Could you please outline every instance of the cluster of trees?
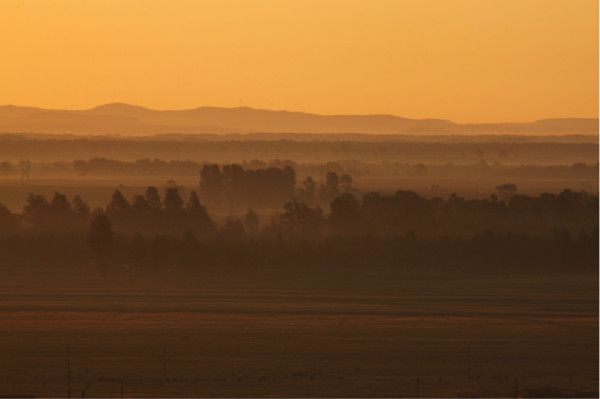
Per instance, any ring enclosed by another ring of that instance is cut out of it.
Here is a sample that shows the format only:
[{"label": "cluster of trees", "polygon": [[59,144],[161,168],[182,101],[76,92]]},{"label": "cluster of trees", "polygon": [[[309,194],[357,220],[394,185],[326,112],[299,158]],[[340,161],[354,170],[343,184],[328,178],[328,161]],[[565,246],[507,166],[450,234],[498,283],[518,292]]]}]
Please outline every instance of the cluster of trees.
[{"label": "cluster of trees", "polygon": [[200,192],[203,199],[211,209],[238,209],[243,206],[250,207],[263,207],[276,206],[294,197],[296,183],[296,175],[294,169],[289,166],[278,168],[272,167],[265,169],[246,170],[239,164],[229,164],[222,167],[216,164],[204,165],[201,171]]},{"label": "cluster of trees", "polygon": [[147,234],[154,235],[158,234],[173,235],[181,234],[182,231],[190,232],[201,237],[207,237],[214,234],[216,228],[205,207],[201,203],[196,191],[191,191],[186,202],[182,198],[177,187],[166,187],[162,201],[157,188],[148,186],[144,195],[135,195],[130,203],[119,190],[115,191],[105,211],[107,216],[114,225],[117,231],[127,233],[145,232]]},{"label": "cluster of trees", "polygon": [[[87,256],[96,260],[100,266],[130,264],[153,264],[158,267],[178,264],[182,267],[203,264],[241,265],[330,264],[345,265],[359,263],[366,267],[374,265],[389,268],[420,265],[424,268],[442,266],[461,269],[467,265],[485,267],[530,267],[583,268],[593,270],[598,260],[598,196],[566,190],[558,194],[546,193],[536,197],[513,194],[504,201],[493,196],[485,200],[469,200],[453,195],[446,199],[422,197],[413,192],[399,191],[392,195],[370,193],[359,199],[349,191],[334,197],[328,214],[319,207],[296,201],[285,202],[284,209],[261,227],[259,215],[250,210],[240,219],[228,219],[218,228],[193,190],[185,202],[176,186],[167,188],[161,197],[156,187],[148,187],[144,195],[136,195],[130,201],[117,190],[105,208],[92,211],[78,195],[71,201],[58,192],[49,202],[43,195],[30,194],[21,214],[14,214],[0,204],[0,244],[7,255],[5,261],[19,256],[14,249],[28,245],[37,246],[50,254],[67,241],[83,247],[55,255],[61,260]],[[206,170],[221,176],[237,176],[244,183],[244,169]],[[333,184],[334,178],[323,187],[340,187]],[[504,191],[511,192],[511,187],[502,187]]]},{"label": "cluster of trees", "polygon": [[[565,190],[559,194],[544,193],[537,197],[514,194],[502,201],[494,195],[484,200],[468,200],[452,194],[446,201],[440,198],[424,198],[411,191],[399,191],[393,195],[370,193],[359,199],[350,193],[341,194],[331,202],[329,215],[325,216],[321,209],[296,202],[286,204],[284,211],[267,229],[283,236],[299,237],[308,241],[328,236],[355,237],[364,236],[389,238],[412,234],[430,238],[445,237],[468,237],[488,231],[539,236],[548,236],[555,229],[567,230],[574,234],[584,231],[589,232],[598,227],[598,197],[587,193]],[[500,186],[502,193],[511,192],[512,185]]]},{"label": "cluster of trees", "polygon": [[[488,231],[537,236],[548,236],[556,229],[568,231],[573,234],[591,231],[598,226],[598,196],[566,189],[558,194],[544,193],[536,197],[516,194],[516,186],[508,184],[497,187],[502,197],[492,196],[488,199],[465,199],[454,194],[446,199],[422,197],[412,191],[399,191],[392,195],[372,193],[357,198],[335,173],[331,172],[320,190],[333,197],[327,215],[322,208],[297,199],[285,203],[282,210],[261,227],[259,216],[251,209],[239,220],[229,218],[220,231],[231,237],[244,236],[313,241],[328,237],[372,237],[389,238],[412,234],[428,238],[451,237],[468,237]],[[121,234],[172,235],[179,236],[189,231],[198,237],[214,237],[219,231],[195,191],[191,191],[185,201],[177,186],[167,187],[161,197],[157,188],[151,186],[141,195],[128,199],[116,189],[106,207],[97,211],[105,213],[115,231]],[[70,201],[64,194],[56,193],[49,201],[44,195],[30,194],[21,214],[14,214],[0,204],[0,234],[6,235],[23,231],[46,232],[87,232],[92,216],[89,206],[77,195]],[[227,168],[220,176],[240,175],[253,179],[262,174],[246,173],[241,169]],[[310,198],[316,191],[316,184],[305,185],[303,198]],[[249,195],[244,186],[233,185],[234,196]],[[212,187],[206,181],[201,188],[206,189]]]},{"label": "cluster of trees", "polygon": [[355,192],[353,185],[353,179],[351,175],[347,173],[340,175],[334,171],[328,171],[325,176],[325,182],[317,187],[317,184],[311,176],[306,177],[302,183],[302,187],[298,194],[298,198],[305,203],[310,205],[327,203],[334,199],[341,193],[350,193]]},{"label": "cluster of trees", "polygon": [[[251,236],[255,238],[316,241],[326,237],[365,237],[390,238],[413,234],[426,238],[455,237],[466,238],[489,231],[500,233],[525,234],[536,236],[548,236],[555,230],[564,230],[574,234],[593,231],[598,225],[598,196],[566,189],[558,194],[544,193],[536,197],[515,194],[516,188],[510,184],[499,186],[499,191],[504,194],[500,200],[495,194],[488,199],[465,199],[453,194],[446,199],[422,197],[412,191],[399,191],[392,195],[369,193],[360,198],[348,191],[340,193],[340,179],[333,171],[321,189],[334,197],[326,214],[320,206],[313,206],[297,199],[285,203],[282,210],[261,227],[259,215],[250,209],[242,219],[228,219],[220,231],[229,237]],[[167,187],[161,197],[157,188],[151,186],[141,195],[128,199],[116,189],[106,207],[96,211],[106,214],[114,230],[121,234],[171,235],[180,236],[186,232],[205,238],[215,237],[219,231],[196,192],[192,190],[184,201],[177,186]],[[92,216],[89,206],[77,195],[70,201],[64,194],[56,193],[49,201],[44,195],[30,194],[21,214],[14,214],[0,204],[0,234],[5,235],[24,231],[47,233],[88,231]],[[221,176],[238,173],[251,179],[261,175],[245,174],[242,169],[225,169]],[[303,195],[308,198],[317,185],[311,185]],[[233,185],[239,196],[246,194],[243,189]]]},{"label": "cluster of trees", "polygon": [[282,167],[269,167],[265,169],[246,169],[240,164],[230,164],[222,166],[212,164],[203,166],[201,173],[200,188],[201,196],[211,210],[230,211],[252,208],[277,208],[283,203],[294,200],[303,202],[310,205],[327,203],[342,193],[350,193],[354,191],[352,175],[345,173],[340,176],[334,170],[326,173],[324,182],[320,185],[310,176],[303,179],[300,190],[296,190],[296,172],[289,164]]},{"label": "cluster of trees", "polygon": [[48,201],[45,196],[37,194],[30,194],[27,199],[27,202],[23,209],[22,218],[25,226],[30,227],[37,232],[44,232],[63,231],[67,232],[84,231],[86,225],[89,225],[90,209],[88,205],[78,195],[73,198],[71,203],[64,194],[59,193],[55,193],[52,199]]},{"label": "cluster of trees", "polygon": [[216,233],[216,227],[195,191],[191,191],[186,202],[181,196],[178,187],[167,187],[162,198],[158,190],[152,186],[147,188],[144,195],[135,195],[130,201],[117,189],[113,194],[110,201],[105,208],[91,212],[89,207],[77,194],[71,201],[63,194],[56,192],[50,202],[44,195],[30,194],[21,214],[13,214],[0,203],[0,235],[6,235],[27,232],[38,234],[80,234],[89,231],[91,223],[100,215],[104,215],[114,230],[122,234],[131,234],[143,232],[150,235],[179,235],[184,231],[188,231],[200,237],[208,237]]}]

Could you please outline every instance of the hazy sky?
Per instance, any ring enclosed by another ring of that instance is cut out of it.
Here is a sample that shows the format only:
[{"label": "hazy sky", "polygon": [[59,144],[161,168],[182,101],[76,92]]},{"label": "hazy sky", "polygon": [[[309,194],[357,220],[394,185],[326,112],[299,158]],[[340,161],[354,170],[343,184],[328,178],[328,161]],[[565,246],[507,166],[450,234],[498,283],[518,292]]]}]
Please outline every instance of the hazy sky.
[{"label": "hazy sky", "polygon": [[86,108],[109,102],[128,102],[161,109],[190,108],[203,105],[246,106],[324,113],[389,113],[418,118],[446,118],[461,122],[526,121],[548,117],[589,117],[598,115],[598,0],[302,0],[180,1],[176,0],[0,0],[0,103],[62,108]]}]

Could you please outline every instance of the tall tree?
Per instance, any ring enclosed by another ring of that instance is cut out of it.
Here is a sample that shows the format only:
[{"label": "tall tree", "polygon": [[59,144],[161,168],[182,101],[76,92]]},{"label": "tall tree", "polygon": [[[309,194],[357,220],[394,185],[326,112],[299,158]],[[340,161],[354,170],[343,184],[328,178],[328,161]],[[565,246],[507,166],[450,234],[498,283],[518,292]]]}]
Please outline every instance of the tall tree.
[{"label": "tall tree", "polygon": [[163,203],[164,205],[165,211],[170,212],[179,212],[183,210],[183,206],[184,202],[179,193],[178,189],[175,187],[170,187],[166,189]]},{"label": "tall tree", "polygon": [[151,209],[158,210],[162,209],[162,204],[159,193],[156,187],[151,186],[147,187],[147,188],[145,193],[146,201],[148,205]]},{"label": "tall tree", "polygon": [[89,236],[90,249],[95,260],[100,268],[104,269],[113,249],[114,234],[110,220],[107,214],[99,208],[93,213]]}]

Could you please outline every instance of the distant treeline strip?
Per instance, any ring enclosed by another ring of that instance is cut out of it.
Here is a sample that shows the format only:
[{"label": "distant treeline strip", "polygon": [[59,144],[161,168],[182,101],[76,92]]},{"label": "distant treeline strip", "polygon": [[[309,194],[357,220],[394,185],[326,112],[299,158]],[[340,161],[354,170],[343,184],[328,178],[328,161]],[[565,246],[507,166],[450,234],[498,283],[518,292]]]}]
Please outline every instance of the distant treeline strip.
[{"label": "distant treeline strip", "polygon": [[576,162],[593,163],[598,162],[597,142],[530,142],[517,138],[507,142],[471,142],[467,139],[448,142],[428,142],[417,139],[413,141],[387,141],[371,142],[341,138],[335,141],[278,139],[270,140],[232,139],[228,140],[214,139],[206,140],[176,137],[138,139],[118,137],[84,137],[38,138],[32,139],[16,135],[0,135],[0,159],[14,161],[25,159],[40,160],[69,160],[94,158],[98,152],[109,158],[129,160],[141,158],[158,158],[168,160],[202,160],[208,162],[240,162],[247,160],[291,159],[297,162],[313,162],[352,160],[370,162],[441,163],[474,163],[483,160],[491,164],[498,162],[502,164],[571,164]]},{"label": "distant treeline strip", "polygon": [[[565,190],[559,194],[545,194],[535,197],[514,194],[509,185],[503,188],[504,198],[493,197],[483,200],[469,200],[453,195],[446,199],[428,199],[408,191],[399,191],[393,195],[369,194],[357,199],[351,192],[334,197],[327,215],[321,208],[296,201],[287,202],[278,215],[261,224],[261,217],[250,209],[242,219],[230,219],[218,227],[194,191],[184,201],[177,187],[168,187],[162,196],[156,188],[148,187],[145,194],[127,200],[118,189],[105,208],[92,211],[78,195],[71,202],[59,192],[49,201],[41,195],[31,194],[21,214],[14,214],[0,205],[0,243],[5,264],[40,262],[78,262],[85,258],[95,260],[102,269],[125,265],[153,265],[158,268],[176,265],[183,268],[209,264],[226,267],[319,264],[335,267],[356,266],[389,268],[402,267],[490,268],[519,269],[565,268],[594,270],[598,262],[598,196]],[[243,173],[239,170],[226,173]]]},{"label": "distant treeline strip", "polygon": [[[425,237],[467,237],[489,231],[501,233],[524,234],[547,237],[555,230],[566,230],[574,234],[591,231],[598,226],[598,196],[564,189],[560,194],[544,193],[536,197],[516,194],[512,184],[499,187],[500,197],[493,195],[486,199],[465,199],[454,194],[446,198],[426,198],[410,191],[399,191],[392,195],[370,193],[358,198],[350,192],[337,194],[331,202],[328,215],[318,206],[312,206],[297,200],[286,202],[277,216],[259,226],[259,215],[250,209],[243,220],[229,219],[222,231],[227,231],[233,224],[246,234],[297,240],[315,240],[331,236],[397,237],[410,233]],[[106,207],[97,209],[95,213],[106,214],[117,233],[130,234],[142,233],[150,235],[182,235],[189,232],[205,237],[218,235],[219,231],[196,192],[191,190],[187,199],[182,198],[178,186],[166,188],[161,198],[158,188],[148,187],[144,195],[136,195],[129,200],[119,190],[115,191]],[[79,195],[70,200],[62,193],[56,193],[49,201],[44,195],[30,194],[21,214],[15,214],[0,203],[0,234],[39,232],[87,232],[94,213]],[[337,183],[324,185],[323,190],[338,188]],[[285,179],[287,175],[283,174],[272,177]]]},{"label": "distant treeline strip", "polygon": [[[291,167],[300,175],[324,176],[331,171],[341,174],[348,173],[356,177],[369,176],[420,177],[428,176],[464,178],[543,178],[547,179],[560,178],[594,178],[598,176],[598,162],[588,164],[579,162],[568,165],[502,165],[498,163],[491,164],[482,159],[472,164],[432,164],[397,162],[379,162],[341,161],[317,163],[306,163],[275,159],[267,161],[255,160],[241,161],[240,166],[247,170],[253,170],[273,167],[278,168]],[[197,177],[200,170],[208,163],[188,160],[139,159],[134,161],[100,158],[92,158],[87,160],[35,162],[30,163],[30,171],[35,176],[161,176],[172,178],[179,177]],[[0,161],[0,177],[18,177],[21,171],[21,161]]]}]

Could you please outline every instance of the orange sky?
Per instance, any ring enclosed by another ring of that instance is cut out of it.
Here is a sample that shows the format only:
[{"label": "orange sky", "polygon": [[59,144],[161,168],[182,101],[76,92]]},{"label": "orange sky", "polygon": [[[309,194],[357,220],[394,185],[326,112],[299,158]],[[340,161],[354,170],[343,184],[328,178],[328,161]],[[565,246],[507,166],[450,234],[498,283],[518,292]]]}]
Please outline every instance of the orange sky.
[{"label": "orange sky", "polygon": [[190,108],[203,105],[255,107],[325,113],[389,113],[416,118],[445,118],[460,122],[527,121],[548,117],[598,117],[598,0],[299,0],[218,0],[212,1],[188,0],[0,0],[0,103],[60,108],[86,108],[109,102],[127,102],[161,109]]}]

